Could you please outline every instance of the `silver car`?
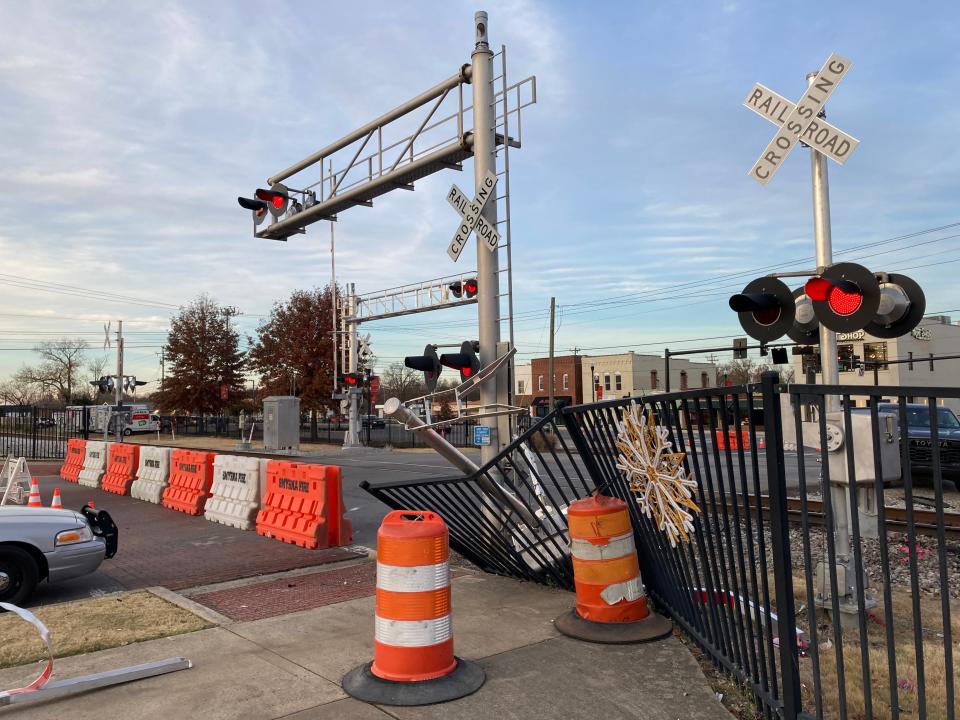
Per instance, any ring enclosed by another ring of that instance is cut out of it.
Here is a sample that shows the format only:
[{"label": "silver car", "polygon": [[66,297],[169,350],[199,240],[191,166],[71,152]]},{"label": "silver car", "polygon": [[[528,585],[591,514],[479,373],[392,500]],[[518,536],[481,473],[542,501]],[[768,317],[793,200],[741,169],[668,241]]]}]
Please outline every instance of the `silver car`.
[{"label": "silver car", "polygon": [[0,601],[20,605],[28,599],[40,581],[45,580],[54,583],[88,574],[96,570],[104,559],[113,557],[117,548],[117,528],[106,511],[85,507],[79,513],[71,510],[17,506],[1,506],[0,511]]}]

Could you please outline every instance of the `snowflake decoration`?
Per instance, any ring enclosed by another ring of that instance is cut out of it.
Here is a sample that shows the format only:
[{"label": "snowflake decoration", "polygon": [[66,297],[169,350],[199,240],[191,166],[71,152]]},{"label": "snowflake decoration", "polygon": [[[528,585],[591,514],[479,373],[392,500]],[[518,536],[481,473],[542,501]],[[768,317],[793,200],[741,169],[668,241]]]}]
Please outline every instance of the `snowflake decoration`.
[{"label": "snowflake decoration", "polygon": [[617,425],[618,435],[616,446],[619,451],[617,466],[625,475],[643,513],[654,521],[656,527],[666,535],[672,547],[676,547],[677,541],[688,542],[694,529],[693,514],[701,511],[692,499],[696,481],[688,477],[683,466],[684,452],[673,452],[667,428],[657,425],[651,414],[644,414],[637,404],[633,402]]}]

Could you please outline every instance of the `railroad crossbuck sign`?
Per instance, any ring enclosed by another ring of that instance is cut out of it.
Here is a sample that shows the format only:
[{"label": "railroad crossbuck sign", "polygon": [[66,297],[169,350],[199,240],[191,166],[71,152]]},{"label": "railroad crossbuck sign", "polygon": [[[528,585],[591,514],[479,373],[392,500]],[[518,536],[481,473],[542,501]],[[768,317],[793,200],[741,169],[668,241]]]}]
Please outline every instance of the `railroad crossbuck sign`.
[{"label": "railroad crossbuck sign", "polygon": [[759,83],[754,85],[743,104],[750,109],[779,126],[779,130],[751,169],[750,176],[765,186],[775,174],[797,142],[804,142],[840,164],[844,164],[860,142],[817,116],[851,66],[851,62],[834,53],[827,60],[796,105]]},{"label": "railroad crossbuck sign", "polygon": [[478,241],[482,241],[491,252],[496,252],[500,239],[497,229],[482,216],[481,212],[494,193],[498,177],[492,172],[488,171],[480,185],[476,197],[472,201],[453,183],[446,199],[462,218],[447,251],[453,261],[457,261],[471,233],[476,231]]}]

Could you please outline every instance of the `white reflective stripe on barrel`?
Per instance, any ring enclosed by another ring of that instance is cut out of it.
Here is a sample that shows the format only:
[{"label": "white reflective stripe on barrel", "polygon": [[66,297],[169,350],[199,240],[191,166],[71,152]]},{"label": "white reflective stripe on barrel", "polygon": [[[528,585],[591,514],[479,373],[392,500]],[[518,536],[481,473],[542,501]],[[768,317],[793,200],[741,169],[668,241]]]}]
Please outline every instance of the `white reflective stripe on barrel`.
[{"label": "white reflective stripe on barrel", "polygon": [[575,538],[571,539],[571,552],[574,557],[581,560],[610,560],[630,555],[636,552],[633,533],[629,532],[622,535],[612,537],[606,545],[596,545],[586,540]]},{"label": "white reflective stripe on barrel", "polygon": [[420,566],[396,566],[383,564],[378,562],[376,586],[380,589],[396,592],[422,592],[442,589],[450,585],[450,579],[449,562]]},{"label": "white reflective stripe on barrel", "polygon": [[642,596],[642,588],[639,576],[620,583],[614,583],[606,587],[600,594],[601,598],[609,605],[613,605],[623,600],[630,601],[636,600]]},{"label": "white reflective stripe on barrel", "polygon": [[404,621],[387,619],[375,616],[375,638],[378,642],[392,646],[405,647],[421,647],[433,645],[447,641],[452,637],[452,628],[451,617],[449,614],[440,618],[426,620]]}]

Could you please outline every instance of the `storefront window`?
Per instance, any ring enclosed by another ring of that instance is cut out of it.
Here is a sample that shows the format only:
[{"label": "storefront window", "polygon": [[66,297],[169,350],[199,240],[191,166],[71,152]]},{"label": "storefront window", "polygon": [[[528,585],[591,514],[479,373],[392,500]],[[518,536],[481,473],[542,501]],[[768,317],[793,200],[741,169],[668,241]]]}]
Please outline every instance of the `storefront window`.
[{"label": "storefront window", "polygon": [[851,371],[855,369],[854,360],[854,346],[851,344],[843,344],[837,346],[839,363],[839,370],[842,372],[847,371]]},{"label": "storefront window", "polygon": [[887,347],[885,342],[877,343],[864,343],[864,360],[866,365],[866,369],[871,370],[875,365],[880,369],[888,369],[886,362],[887,358]]}]

